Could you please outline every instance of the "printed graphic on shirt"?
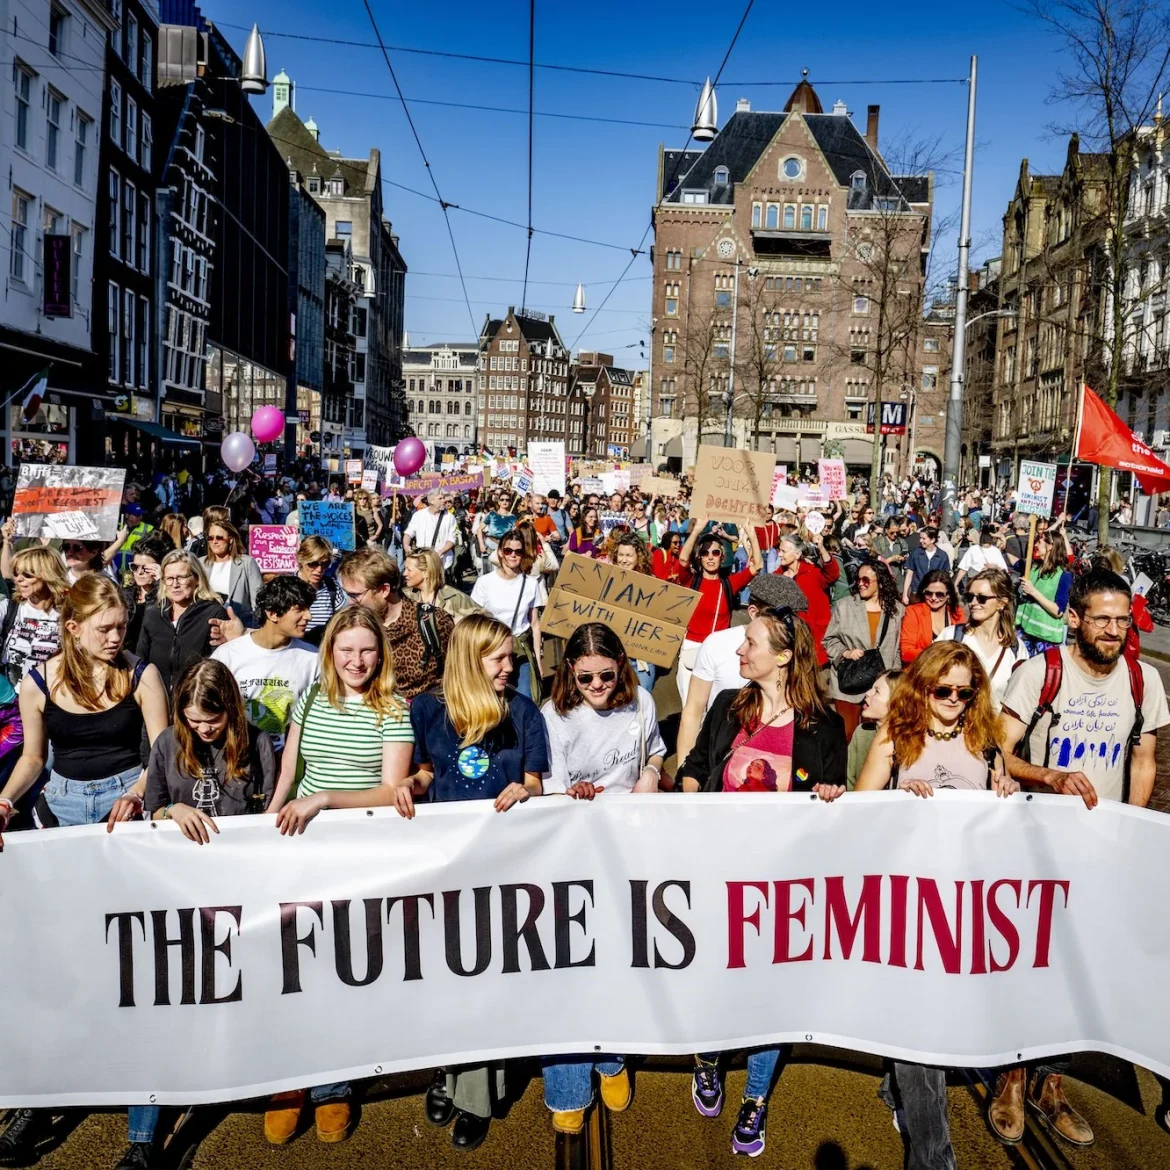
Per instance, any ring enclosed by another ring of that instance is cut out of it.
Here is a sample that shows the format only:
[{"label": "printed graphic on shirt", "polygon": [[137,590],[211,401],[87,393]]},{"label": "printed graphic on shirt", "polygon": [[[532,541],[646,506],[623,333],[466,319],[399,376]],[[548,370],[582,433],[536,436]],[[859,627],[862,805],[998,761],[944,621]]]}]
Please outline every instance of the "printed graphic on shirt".
[{"label": "printed graphic on shirt", "polygon": [[794,725],[790,722],[780,727],[768,727],[749,737],[742,730],[736,737],[735,746],[724,772],[724,790],[730,791],[767,792],[791,790],[792,756]]},{"label": "printed graphic on shirt", "polygon": [[[245,707],[247,720],[258,729],[276,736],[282,736],[290,721],[296,697],[284,679],[267,679],[263,680],[248,680],[240,684],[245,697]],[[254,688],[259,688],[252,694],[247,693]]]},{"label": "printed graphic on shirt", "polygon": [[461,776],[468,779],[480,779],[486,774],[490,766],[490,760],[486,752],[479,745],[471,745],[461,750],[457,760],[457,765]]},{"label": "printed graphic on shirt", "polygon": [[[1121,706],[1118,696],[1099,693],[1083,693],[1070,696],[1061,715],[1059,726],[1052,729],[1050,747],[1050,764],[1057,769],[1079,769],[1088,761],[1097,760],[1102,766],[1113,768],[1121,761],[1125,743],[1117,734],[1121,716]],[[1132,727],[1132,702],[1126,702],[1126,732]]]},{"label": "printed graphic on shirt", "polygon": [[199,811],[214,815],[217,811],[218,803],[220,796],[220,785],[214,768],[210,766],[203,766],[201,778],[193,784],[192,795],[195,802],[195,808]]},{"label": "printed graphic on shirt", "polygon": [[55,613],[53,617],[32,617],[20,612],[14,622],[11,634],[5,650],[5,661],[10,666],[18,667],[22,677],[31,666],[42,664],[59,650],[59,621]]},{"label": "printed graphic on shirt", "polygon": [[931,782],[932,786],[936,788],[947,788],[952,789],[969,787],[962,776],[949,770],[944,766],[940,764],[935,767]]}]

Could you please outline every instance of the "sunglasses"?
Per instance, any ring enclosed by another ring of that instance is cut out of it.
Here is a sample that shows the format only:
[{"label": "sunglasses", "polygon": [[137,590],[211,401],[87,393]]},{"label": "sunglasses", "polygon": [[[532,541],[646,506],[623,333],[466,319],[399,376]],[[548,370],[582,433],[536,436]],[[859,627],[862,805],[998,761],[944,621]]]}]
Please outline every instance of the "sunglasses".
[{"label": "sunglasses", "polygon": [[131,566],[132,572],[147,572],[152,570],[158,566],[150,564],[144,564],[136,563]]},{"label": "sunglasses", "polygon": [[967,602],[973,604],[986,604],[996,599],[995,595],[991,594],[984,594],[971,592],[967,592],[963,595]]},{"label": "sunglasses", "polygon": [[523,547],[507,547],[500,550],[502,555],[515,556],[523,556]]},{"label": "sunglasses", "polygon": [[876,577],[870,576],[863,576],[859,575],[857,579],[858,584],[865,585],[876,584]]},{"label": "sunglasses", "polygon": [[63,542],[62,546],[63,552],[85,552],[89,551],[86,545],[78,542]]},{"label": "sunglasses", "polygon": [[928,598],[945,600],[947,597],[946,591],[928,590],[923,593],[923,598]]},{"label": "sunglasses", "polygon": [[327,560],[318,560],[316,561],[312,561],[307,563],[306,567],[313,569],[323,568],[327,568],[330,562]]},{"label": "sunglasses", "polygon": [[976,688],[969,686],[958,686],[938,685],[933,688],[931,693],[935,699],[942,701],[948,700],[954,697],[964,703],[970,702],[976,694]]},{"label": "sunglasses", "polygon": [[590,672],[584,672],[574,675],[575,679],[579,686],[586,687],[590,686],[596,678],[602,685],[609,685],[615,682],[617,678],[617,671],[613,670],[605,670],[603,671],[594,673]]}]

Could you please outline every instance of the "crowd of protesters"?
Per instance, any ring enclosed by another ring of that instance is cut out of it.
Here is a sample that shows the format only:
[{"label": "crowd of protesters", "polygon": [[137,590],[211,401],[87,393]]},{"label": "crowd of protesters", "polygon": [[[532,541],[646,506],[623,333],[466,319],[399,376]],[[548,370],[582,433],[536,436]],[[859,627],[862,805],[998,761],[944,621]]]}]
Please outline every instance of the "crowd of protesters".
[{"label": "crowd of protesters", "polygon": [[[806,792],[828,802],[866,791],[897,788],[922,799],[949,788],[1010,800],[1021,788],[1145,806],[1155,786],[1155,733],[1170,721],[1160,675],[1140,662],[1137,625],[1152,629],[1115,552],[1103,548],[1089,564],[1073,566],[1061,518],[1040,523],[1034,542],[1010,504],[966,493],[954,531],[940,529],[929,484],[886,482],[875,500],[858,488],[810,526],[807,511],[782,511],[752,528],[689,512],[685,480],[670,500],[629,489],[521,495],[504,484],[469,496],[379,497],[309,478],[207,484],[168,477],[125,490],[122,528],[113,542],[19,539],[9,520],[0,547],[0,832],[146,819],[171,820],[194,845],[210,844],[221,816],[268,812],[280,834],[304,834],[325,809],[387,806],[409,819],[427,802],[485,800],[501,813],[538,796],[590,800],[628,794]],[[540,618],[566,553],[608,562],[699,594],[674,671],[635,658],[606,624],[582,624],[566,641],[543,634]],[[1092,1144],[1092,1128],[1064,1094],[1062,1060],[1001,1070],[987,1106],[990,1128],[1007,1145],[1019,1142],[1029,1107],[1067,1144]],[[586,1053],[543,1060],[544,1096],[556,1131],[578,1133],[597,1094],[612,1112],[632,1104],[626,1053]],[[435,1070],[423,1111],[463,1151],[480,1146],[509,1091],[507,1063]],[[919,1169],[953,1170],[943,1070],[896,1060],[884,1090]],[[294,574],[269,575],[246,552],[251,524],[299,524],[301,500],[354,501],[354,549],[341,553],[320,533],[301,536]],[[263,1131],[278,1146],[294,1139],[307,1104],[321,1142],[344,1141],[355,1123],[350,1083],[283,1092],[268,1102]],[[733,1153],[755,1157],[765,1148],[768,1102],[788,1054],[784,1046],[752,1050],[731,1136]],[[1083,756],[1062,745],[1058,714],[1087,696],[1116,713],[1115,753]],[[14,1110],[0,1139],[0,1166],[33,1165],[47,1122],[46,1111]],[[129,1146],[118,1170],[158,1166],[160,1110],[139,1105],[128,1110]],[[691,1098],[703,1118],[722,1113],[727,1053],[696,1054]],[[673,754],[659,724],[665,686],[683,703]],[[1168,1096],[1158,1120],[1170,1129]]]}]

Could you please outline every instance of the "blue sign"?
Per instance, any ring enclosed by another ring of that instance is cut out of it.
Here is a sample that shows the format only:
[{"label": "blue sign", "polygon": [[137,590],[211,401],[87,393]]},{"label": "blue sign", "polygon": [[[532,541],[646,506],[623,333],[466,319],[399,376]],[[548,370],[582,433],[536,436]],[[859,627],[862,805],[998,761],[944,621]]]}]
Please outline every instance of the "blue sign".
[{"label": "blue sign", "polygon": [[301,501],[298,506],[301,536],[316,535],[326,538],[338,549],[347,551],[355,549],[354,507],[353,502]]}]

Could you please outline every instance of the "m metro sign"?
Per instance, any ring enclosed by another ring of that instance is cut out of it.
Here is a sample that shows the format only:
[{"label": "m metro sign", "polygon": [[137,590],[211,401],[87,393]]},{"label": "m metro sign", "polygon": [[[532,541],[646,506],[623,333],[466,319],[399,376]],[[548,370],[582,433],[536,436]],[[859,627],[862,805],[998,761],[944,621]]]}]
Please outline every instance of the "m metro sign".
[{"label": "m metro sign", "polygon": [[[881,402],[881,421],[880,434],[885,435],[901,435],[906,433],[907,425],[907,407],[905,403],[895,402]],[[874,434],[874,404],[870,402],[867,406],[867,418],[866,433]]]}]

